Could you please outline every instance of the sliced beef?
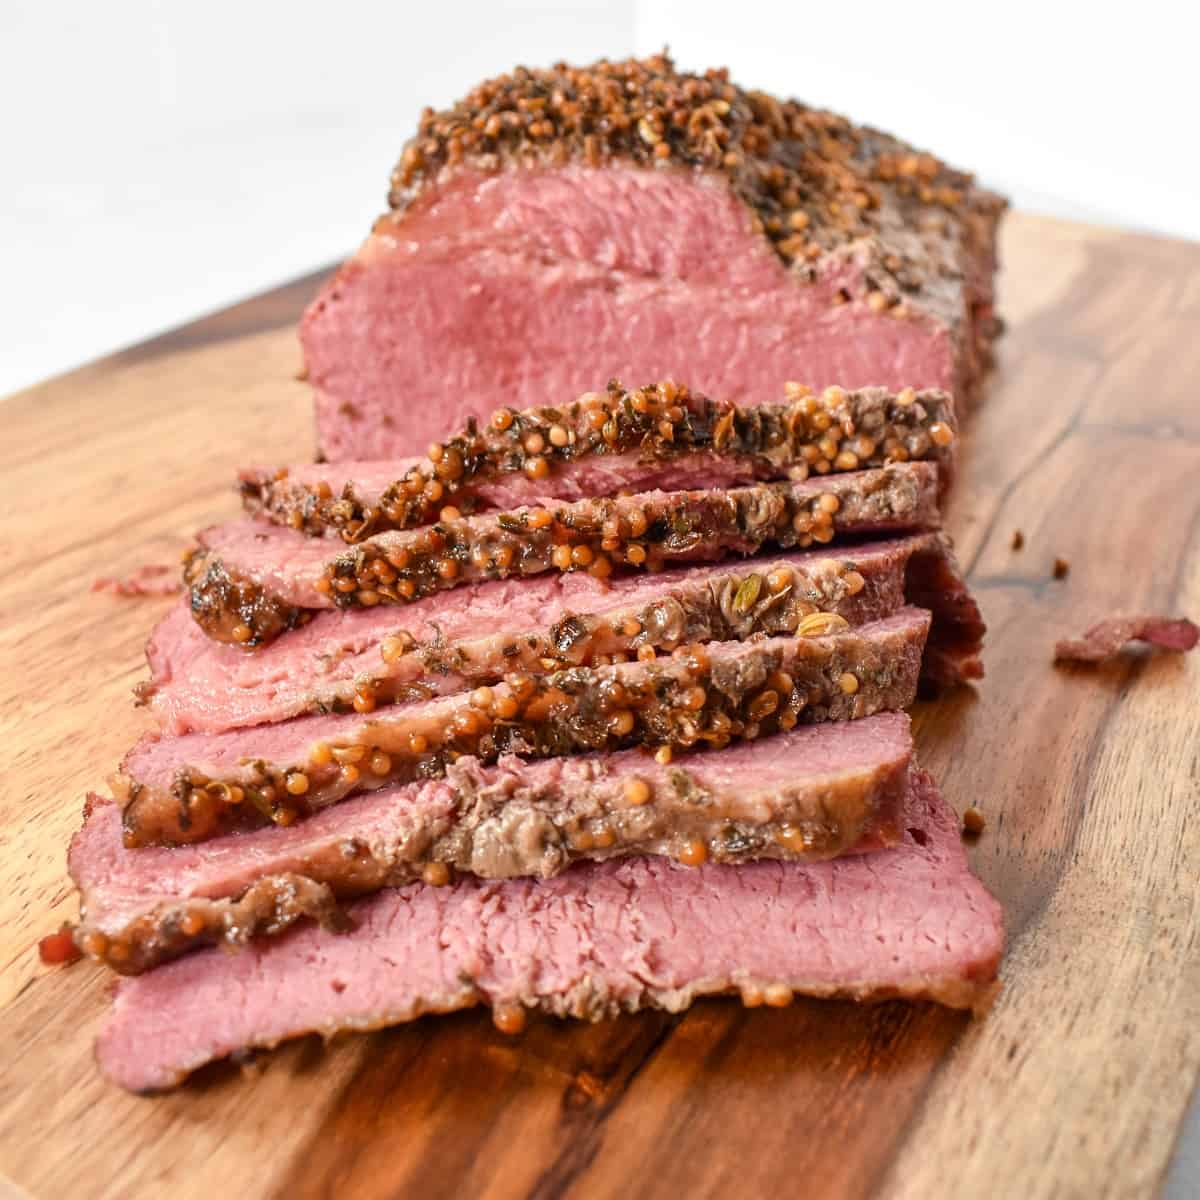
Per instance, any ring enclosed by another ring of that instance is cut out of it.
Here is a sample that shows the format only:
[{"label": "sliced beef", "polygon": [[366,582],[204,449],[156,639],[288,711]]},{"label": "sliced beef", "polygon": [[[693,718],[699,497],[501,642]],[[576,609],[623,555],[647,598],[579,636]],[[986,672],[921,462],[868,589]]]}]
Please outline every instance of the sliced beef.
[{"label": "sliced beef", "polygon": [[206,530],[187,569],[193,615],[209,636],[252,648],[309,619],[314,610],[407,604],[420,597],[491,579],[531,576],[554,570],[585,570],[603,580],[617,568],[655,570],[674,562],[708,561],[755,552],[765,544],[802,548],[846,535],[926,529],[937,527],[937,466],[929,463],[903,463],[877,469],[790,483],[760,484],[729,490],[662,492],[526,507],[503,513],[449,519],[416,530],[381,533],[351,548],[251,519]]},{"label": "sliced beef", "polygon": [[295,825],[233,834],[192,847],[128,849],[123,846],[118,806],[95,800],[70,852],[70,872],[81,894],[84,917],[75,932],[75,944],[124,973],[137,973],[186,950],[217,941],[237,945],[307,917],[338,928],[340,900],[418,879],[445,884],[459,871],[487,878],[556,875],[575,861],[655,853],[690,862],[740,862],[763,858],[814,861],[894,843],[902,834],[898,819],[907,784],[912,741],[906,715],[888,712],[857,721],[802,727],[753,743],[739,743],[663,765],[635,750],[528,762],[508,755],[490,767],[468,758],[450,766],[444,778],[395,787],[349,799]]},{"label": "sliced beef", "polygon": [[854,629],[827,632],[843,622],[829,613],[802,636],[683,646],[672,657],[590,668],[573,668],[546,675],[512,674],[496,687],[354,714],[299,718],[275,725],[164,739],[148,735],[131,751],[114,781],[130,845],[198,842],[229,829],[273,822],[285,824],[358,791],[444,774],[445,766],[466,754],[490,761],[507,751],[542,757],[642,744],[659,747],[664,756],[703,743],[720,748],[736,739],[751,740],[797,724],[853,718],[905,708],[913,699],[930,618],[925,610],[905,608],[889,618]]},{"label": "sliced beef", "polygon": [[933,620],[922,668],[923,679],[936,688],[978,676],[983,625],[944,534],[925,534],[836,549],[812,549],[729,564],[671,568],[655,575],[600,580],[584,572],[482,583],[414,601],[405,607],[322,612],[306,625],[252,653],[208,639],[183,603],[159,623],[146,649],[151,678],[137,689],[167,733],[214,732],[314,713],[351,711],[356,697],[369,696],[377,704],[449,694],[469,686],[495,683],[506,673],[619,662],[651,648],[667,652],[681,643],[740,640],[759,634],[794,633],[800,622],[819,612],[836,613],[854,626],[892,614],[907,600],[932,612]]},{"label": "sliced beef", "polygon": [[747,1006],[788,1003],[794,993],[869,999],[898,996],[933,1000],[958,1008],[982,1007],[992,995],[1004,936],[1000,908],[968,868],[955,817],[926,775],[915,772],[904,815],[905,839],[893,848],[809,865],[765,861],[739,866],[708,864],[694,870],[654,856],[578,865],[556,879],[489,882],[466,876],[447,889],[410,884],[355,903],[349,911],[355,928],[339,935],[309,924],[231,955],[208,949],[121,984],[96,1049],[101,1069],[111,1081],[136,1092],[170,1087],[210,1060],[312,1032],[363,1031],[480,1003],[491,1005],[499,1025],[518,1029],[526,1009],[592,1020],[652,1006],[678,1012],[702,994],[736,993]]},{"label": "sliced beef", "polygon": [[335,461],[421,454],[430,442],[506,406],[554,405],[613,376],[629,380],[676,378],[739,404],[775,399],[785,379],[814,385],[932,387],[967,395],[981,378],[995,324],[992,313],[995,229],[1004,203],[937,158],[830,113],[740,89],[719,73],[689,76],[658,56],[649,60],[517,72],[483,84],[450,110],[425,114],[394,175],[390,211],[308,310],[300,329],[309,377],[315,385],[320,446]]},{"label": "sliced beef", "polygon": [[251,470],[242,473],[241,491],[248,510],[312,535],[335,534],[353,544],[384,530],[410,528],[436,522],[442,513],[514,508],[551,499],[570,501],[635,492],[708,488],[882,466],[897,459],[939,461],[944,486],[955,435],[953,404],[946,392],[869,388],[851,392],[835,387],[818,394],[792,383],[787,401],[742,407],[711,399],[669,381],[628,393],[614,380],[605,393],[589,393],[562,407],[525,410],[499,409],[483,425],[472,421],[464,432],[431,447],[427,459]]},{"label": "sliced beef", "polygon": [[928,550],[922,549],[913,554],[906,573],[905,597],[909,603],[930,610],[932,621],[931,635],[922,664],[921,680],[924,692],[933,694],[967,681],[983,678],[984,668],[980,656],[987,628],[977,603],[963,577],[957,561],[945,540],[933,534]]},{"label": "sliced beef", "polygon": [[1059,661],[1100,662],[1116,654],[1130,641],[1141,641],[1165,650],[1185,652],[1194,648],[1200,640],[1200,628],[1188,619],[1146,615],[1109,618],[1092,626],[1078,638],[1060,640],[1055,647],[1055,659]]}]

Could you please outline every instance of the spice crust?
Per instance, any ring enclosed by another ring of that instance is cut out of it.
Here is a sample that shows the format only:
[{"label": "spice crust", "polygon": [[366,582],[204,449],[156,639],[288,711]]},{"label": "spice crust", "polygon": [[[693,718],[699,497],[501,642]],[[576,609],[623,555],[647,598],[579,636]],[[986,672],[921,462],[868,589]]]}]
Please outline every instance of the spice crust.
[{"label": "spice crust", "polygon": [[723,68],[696,74],[680,72],[666,53],[640,60],[602,61],[582,68],[560,63],[548,69],[520,68],[481,84],[450,109],[422,111],[417,133],[406,144],[391,179],[390,212],[376,228],[400,219],[445,172],[465,168],[492,174],[507,167],[560,167],[572,161],[595,168],[619,162],[647,169],[682,169],[719,174],[751,211],[756,225],[782,261],[802,278],[815,278],[815,261],[830,253],[870,247],[866,300],[875,311],[908,316],[908,298],[918,296],[958,268],[944,253],[944,243],[977,244],[987,241],[1006,203],[975,184],[974,177],[881,131],[855,125],[838,115],[734,85]]},{"label": "spice crust", "polygon": [[300,482],[285,470],[247,474],[239,484],[245,509],[311,535],[336,534],[352,545],[378,533],[434,523],[446,514],[467,515],[479,508],[478,486],[512,475],[538,483],[570,464],[592,457],[636,454],[642,463],[702,454],[749,462],[758,478],[804,478],[910,461],[937,460],[945,471],[951,460],[956,430],[953,401],[943,391],[827,388],[818,393],[795,381],[785,385],[785,401],[745,407],[715,400],[669,380],[628,392],[614,378],[603,392],[586,393],[565,406],[498,410],[482,426],[472,421],[464,431],[429,448],[428,455],[374,496],[364,494],[352,479],[336,492],[327,481]]}]

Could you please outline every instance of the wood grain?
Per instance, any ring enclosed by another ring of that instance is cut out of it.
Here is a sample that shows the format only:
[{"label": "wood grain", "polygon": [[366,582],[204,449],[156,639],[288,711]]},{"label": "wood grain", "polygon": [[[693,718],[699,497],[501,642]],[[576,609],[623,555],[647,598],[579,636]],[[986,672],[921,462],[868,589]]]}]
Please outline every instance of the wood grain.
[{"label": "wood grain", "polygon": [[[0,788],[0,1175],[32,1197],[492,1197],[716,1196],[779,1192],[829,1196],[1150,1196],[1159,1188],[1200,1063],[1200,659],[1135,654],[1099,669],[1052,667],[1053,641],[1117,610],[1200,614],[1200,247],[1016,215],[1006,227],[1003,307],[1010,326],[985,406],[971,424],[950,522],[991,626],[985,686],[919,709],[920,750],[954,803],[980,805],[990,821],[972,861],[1005,906],[1011,938],[1002,997],[984,1021],[900,1002],[869,1008],[820,1001],[754,1013],[709,1000],[679,1019],[651,1014],[590,1027],[544,1021],[513,1042],[495,1033],[485,1015],[470,1012],[324,1047],[310,1038],[268,1056],[252,1076],[218,1064],[178,1093],[151,1101],[123,1095],[101,1082],[90,1059],[108,980],[88,964],[50,972],[38,966],[33,943],[75,911],[62,860],[82,803],[145,724],[129,703],[147,630],[168,603],[90,594],[91,579],[178,556],[192,530],[234,513],[233,469],[249,461],[302,459],[312,453],[309,393],[291,378],[299,361],[292,328],[311,279],[3,401],[6,459],[0,485],[0,655],[7,683],[0,738],[13,755]],[[1050,578],[1056,555],[1072,563],[1067,580]]]}]

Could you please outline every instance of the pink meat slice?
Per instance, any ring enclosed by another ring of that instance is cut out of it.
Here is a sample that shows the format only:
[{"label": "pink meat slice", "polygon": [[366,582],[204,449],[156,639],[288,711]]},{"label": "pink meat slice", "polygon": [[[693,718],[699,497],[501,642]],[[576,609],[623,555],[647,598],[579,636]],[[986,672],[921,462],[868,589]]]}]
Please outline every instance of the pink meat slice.
[{"label": "pink meat slice", "polygon": [[[540,627],[546,614],[562,613],[568,606],[583,613],[607,601],[603,584],[583,573],[492,581],[418,599],[406,607],[324,611],[304,626],[252,652],[208,638],[192,618],[186,602],[171,611],[156,628],[146,648],[151,680],[144,692],[166,732],[217,731],[240,726],[276,721],[308,711],[310,698],[322,683],[352,682],[360,675],[378,675],[382,665],[380,645],[385,637],[406,632],[423,644],[441,638],[455,641]],[[653,584],[651,577],[630,576],[614,581],[610,594],[624,595]],[[430,681],[439,692],[461,688],[458,677],[440,676]]]},{"label": "pink meat slice", "polygon": [[99,1064],[110,1081],[135,1092],[168,1088],[205,1063],[249,1048],[264,1048],[309,1032],[363,1031],[484,1002],[502,1011],[520,1007],[592,1019],[651,1006],[679,1012],[700,995],[738,991],[751,1003],[770,985],[817,996],[926,998],[960,1008],[982,1005],[993,989],[1004,937],[1000,907],[968,869],[956,818],[927,777],[916,773],[905,812],[905,839],[892,849],[807,865],[772,862],[690,868],[651,856],[578,866],[556,879],[491,882],[465,877],[446,889],[417,884],[385,891],[351,906],[354,929],[341,935],[308,925],[234,955],[208,949],[119,984],[112,1011],[96,1045]]},{"label": "pink meat slice", "polygon": [[239,477],[245,509],[313,536],[342,537],[355,543],[383,530],[410,528],[436,521],[446,505],[464,511],[515,508],[551,498],[567,502],[622,493],[706,489],[882,466],[898,457],[938,461],[942,487],[948,486],[954,457],[956,419],[953,398],[940,391],[834,388],[816,395],[795,384],[785,400],[748,407],[709,398],[671,380],[629,391],[613,379],[604,393],[589,393],[552,408],[497,412],[489,422],[461,430],[429,450],[432,458],[398,460],[390,470],[378,461],[243,470]]},{"label": "pink meat slice", "polygon": [[[855,628],[823,633],[708,644],[682,655],[509,678],[481,697],[469,692],[430,700],[383,706],[370,712],[314,716],[217,734],[195,733],[173,738],[145,735],[126,756],[110,783],[122,804],[129,844],[183,844],[269,821],[287,823],[356,792],[436,776],[446,763],[469,753],[492,760],[508,751],[540,758],[641,745],[691,747],[702,741],[753,740],[790,725],[850,720],[907,707],[915,697],[930,618],[926,610],[905,606],[889,617]],[[293,791],[294,775],[304,779]]]},{"label": "pink meat slice", "polygon": [[323,608],[331,606],[331,601],[315,587],[337,549],[330,541],[308,537],[298,532],[255,519],[243,519],[204,529],[197,535],[200,546],[220,556],[227,567],[236,571],[282,602],[302,608]]},{"label": "pink meat slice", "polygon": [[[506,660],[492,646],[537,633],[544,642],[555,623],[570,617],[638,609],[658,599],[702,588],[734,571],[767,573],[777,565],[807,570],[828,559],[851,564],[868,582],[858,597],[844,597],[834,609],[853,623],[882,618],[908,599],[934,612],[924,674],[940,686],[979,676],[978,654],[984,628],[976,606],[959,574],[948,544],[942,535],[928,534],[831,550],[826,548],[763,556],[743,564],[677,567],[652,575],[626,575],[605,582],[583,572],[487,582],[416,600],[408,606],[321,612],[309,623],[252,652],[208,638],[193,619],[186,602],[169,612],[154,630],[146,649],[151,678],[138,689],[166,733],[209,732],[288,719],[352,697],[357,681],[369,680],[381,696],[381,677],[425,685],[438,695],[463,688],[462,677],[424,666],[429,649],[439,646],[438,663],[460,646],[472,661]],[[411,653],[388,665],[380,654],[384,638],[407,634],[416,643]],[[482,669],[470,674],[473,682],[492,682],[495,676]]]},{"label": "pink meat slice", "polygon": [[[275,601],[303,609],[328,609],[335,601],[316,586],[339,557],[369,550],[417,546],[425,536],[425,529],[380,534],[353,548],[250,517],[205,529],[197,536],[202,547],[218,558],[226,569],[258,586]],[[832,520],[840,536],[910,531],[935,526],[938,520],[936,505],[937,465],[919,462],[771,486],[804,503],[815,503],[817,497],[827,493],[847,497]],[[715,538],[683,550],[663,549],[666,561],[711,561],[756,550],[757,545],[740,531],[728,531],[718,542]],[[687,507],[691,497],[704,498],[706,490],[674,492],[651,491],[631,498],[630,503]],[[471,538],[494,530],[498,517],[487,514],[457,521]],[[553,511],[560,520],[569,520],[574,509],[555,506]],[[599,510],[592,498],[577,501],[589,514]],[[470,579],[469,563],[462,568],[459,578]],[[530,565],[528,575],[548,568]],[[526,509],[509,515],[519,517]]]},{"label": "pink meat slice", "polygon": [[[185,763],[202,765],[206,774],[218,779],[243,773],[247,764],[256,761],[307,762],[310,746],[323,741],[340,745],[392,726],[400,726],[417,715],[451,713],[447,697],[377,709],[372,713],[331,713],[219,733],[188,733],[172,739],[146,734],[125,758],[124,767],[142,786],[167,791]],[[920,654],[930,614],[908,606],[859,629],[853,644],[868,648],[904,646],[906,653]],[[734,642],[709,644],[710,655],[721,664],[747,659],[755,648],[794,647],[806,642],[837,644],[849,636],[837,633],[819,638],[768,638],[751,646]],[[631,685],[675,660],[657,660],[651,665],[634,662],[617,667],[600,668]],[[911,662],[892,661],[888,663],[897,679],[916,678]],[[889,695],[895,679],[882,686],[883,694]]]},{"label": "pink meat slice", "polygon": [[[298,919],[327,917],[335,901],[418,879],[429,862],[488,878],[558,875],[574,861],[651,853],[671,855],[698,836],[709,846],[710,861],[737,862],[760,858],[815,860],[891,844],[899,837],[898,815],[907,790],[912,744],[907,715],[890,712],[846,723],[800,728],[764,740],[696,754],[668,767],[635,750],[529,762],[510,755],[491,766],[467,758],[449,767],[446,776],[351,798],[290,827],[272,827],[173,849],[123,847],[119,806],[93,797],[69,855],[69,869],[82,897],[77,942],[123,973],[139,973],[159,960],[216,940],[237,944],[258,933],[277,933]],[[605,829],[603,845],[574,838],[579,829]],[[628,802],[631,782],[639,789],[637,805]]]},{"label": "pink meat slice", "polygon": [[[686,456],[648,460],[636,452],[589,457],[570,469],[559,469],[543,481],[535,481],[516,471],[471,483],[469,494],[485,508],[502,509],[519,507],[548,499],[568,501],[613,495],[623,489],[641,491],[727,487],[784,476],[787,472],[770,470],[768,465],[747,456],[740,458],[698,450]],[[353,462],[305,464],[288,468],[287,482],[310,488],[326,482],[337,495],[349,484],[364,501],[374,501],[409,469],[425,460],[408,458],[390,462]],[[273,468],[246,468],[238,474],[244,483],[257,485],[275,473]]]},{"label": "pink meat slice", "polygon": [[[395,479],[403,478],[410,469],[420,466],[428,461],[422,456],[397,459],[374,459],[340,463],[322,462],[295,464],[287,467],[287,481],[310,487],[315,487],[326,482],[334,493],[340,493],[347,484],[352,484],[365,497],[378,498]],[[238,471],[239,481],[257,486],[278,476],[278,467],[264,466],[249,466]]]}]

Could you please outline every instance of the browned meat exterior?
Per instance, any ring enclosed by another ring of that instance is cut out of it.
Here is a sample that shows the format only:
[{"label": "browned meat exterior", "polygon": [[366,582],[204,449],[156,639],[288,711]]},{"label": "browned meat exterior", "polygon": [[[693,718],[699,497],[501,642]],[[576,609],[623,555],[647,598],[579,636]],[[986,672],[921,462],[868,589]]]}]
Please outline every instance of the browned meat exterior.
[{"label": "browned meat exterior", "polygon": [[733,554],[751,554],[768,544],[787,548],[829,543],[837,536],[930,529],[938,526],[936,464],[910,463],[795,482],[753,485],[729,490],[661,492],[522,508],[504,513],[454,518],[415,530],[382,533],[350,548],[251,519],[205,530],[186,569],[193,615],[210,637],[252,648],[307,620],[313,610],[407,604],[420,597],[485,580],[532,576],[550,571],[584,571],[606,579],[616,570],[657,570],[670,563],[719,560]]},{"label": "browned meat exterior", "polygon": [[747,1006],[788,1004],[795,993],[870,999],[899,996],[982,1009],[993,994],[1004,934],[1000,908],[969,870],[955,817],[925,774],[915,771],[903,818],[904,840],[892,848],[810,864],[762,861],[739,866],[707,864],[695,870],[652,856],[578,865],[556,879],[489,882],[466,875],[447,889],[415,884],[383,891],[350,907],[351,931],[335,934],[310,923],[232,954],[209,948],[119,984],[113,1009],[96,1047],[100,1068],[113,1083],[138,1092],[170,1087],[207,1061],[312,1032],[365,1031],[435,1013],[488,1003],[500,1028],[518,1030],[528,1009],[593,1020],[653,1006],[679,1012],[702,994],[734,993]]},{"label": "browned meat exterior", "polygon": [[[256,575],[274,579],[297,569],[292,550],[279,535],[270,535],[254,527],[252,522],[243,522],[234,542],[225,527],[200,531],[199,546],[185,554],[183,580],[191,613],[199,627],[213,640],[250,649],[267,644],[289,631],[305,626],[313,617],[313,609],[292,603],[257,580]],[[298,567],[304,574],[304,585],[314,585],[322,579],[323,564],[302,561]],[[252,562],[259,558],[260,572],[230,564]],[[221,551],[205,547],[205,542],[220,539]],[[267,541],[267,556],[261,554]]]},{"label": "browned meat exterior", "polygon": [[946,539],[939,535],[929,535],[933,540],[929,551],[921,550],[912,556],[906,576],[905,596],[908,603],[929,610],[932,618],[932,630],[923,662],[921,680],[923,692],[930,695],[970,680],[982,679],[985,669],[980,657],[987,628],[977,603],[969,589]]},{"label": "browned meat exterior", "polygon": [[344,929],[339,901],[417,879],[440,886],[462,871],[483,878],[556,875],[577,861],[641,854],[665,855],[687,863],[738,863],[764,858],[809,862],[892,844],[900,838],[899,814],[907,789],[912,737],[906,715],[888,712],[862,720],[802,727],[760,741],[738,743],[664,765],[636,750],[528,762],[508,755],[491,767],[467,757],[448,767],[444,778],[380,790],[347,800],[293,826],[241,832],[190,847],[125,849],[118,806],[93,797],[68,859],[84,916],[74,933],[75,945],[124,974],[138,973],[186,951],[217,942],[233,947],[307,919]]},{"label": "browned meat exterior", "polygon": [[749,642],[682,646],[672,657],[593,668],[575,668],[540,676],[517,673],[492,688],[358,714],[300,718],[274,725],[166,739],[148,735],[128,754],[114,784],[130,846],[198,842],[232,829],[290,822],[358,791],[442,775],[447,765],[465,754],[490,762],[507,752],[543,757],[640,745],[656,747],[668,762],[673,751],[754,739],[804,723],[849,719],[905,708],[914,698],[930,617],[925,610],[906,608],[886,619],[852,630],[829,632],[841,619],[826,614],[824,635],[766,638]]},{"label": "browned meat exterior", "polygon": [[818,394],[799,384],[788,385],[786,402],[743,407],[711,399],[670,381],[628,392],[614,379],[605,393],[588,393],[561,407],[519,411],[506,407],[430,449],[426,460],[249,470],[240,477],[243,501],[247,510],[312,535],[336,534],[353,544],[382,531],[411,528],[481,509],[507,509],[550,499],[571,501],[626,492],[707,488],[881,466],[894,461],[937,460],[945,487],[956,429],[952,399],[943,391],[828,388]]},{"label": "browned meat exterior", "polygon": [[151,678],[136,689],[166,733],[217,732],[314,713],[347,712],[359,706],[429,698],[500,681],[506,673],[604,665],[694,642],[745,640],[754,636],[791,634],[815,614],[834,613],[855,626],[890,615],[907,601],[931,611],[933,619],[922,667],[922,682],[935,689],[979,677],[983,624],[944,535],[933,533],[845,547],[813,549],[730,564],[677,567],[655,574],[599,580],[585,573],[543,575],[526,580],[492,581],[420,599],[405,607],[320,612],[311,622],[251,654],[207,638],[182,603],[158,624],[147,648]]},{"label": "browned meat exterior", "polygon": [[1129,641],[1140,641],[1168,651],[1185,652],[1194,648],[1200,638],[1200,628],[1188,619],[1146,615],[1110,618],[1091,626],[1081,637],[1061,640],[1055,646],[1055,660],[1088,663],[1100,662],[1117,654]]},{"label": "browned meat exterior", "polygon": [[612,376],[634,380],[681,377],[708,392],[742,404],[768,401],[788,378],[814,385],[939,387],[965,397],[977,387],[995,328],[992,307],[995,229],[1004,203],[937,158],[830,113],[736,87],[719,70],[691,76],[662,56],[639,61],[517,71],[482,84],[450,110],[426,112],[393,177],[391,211],[311,306],[300,329],[309,377],[316,387],[319,440],[330,461],[415,455],[471,417],[480,422],[518,396],[522,405],[555,404]]}]

